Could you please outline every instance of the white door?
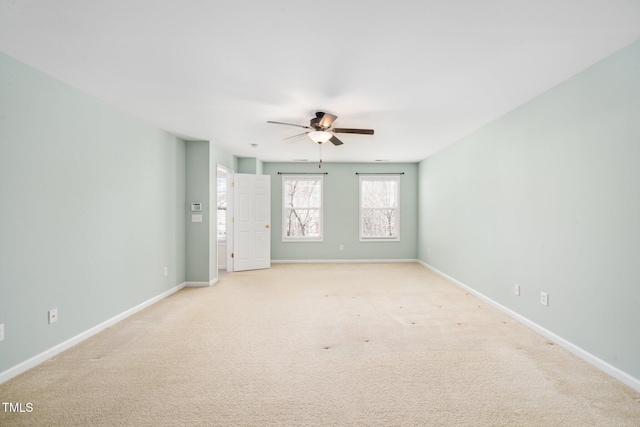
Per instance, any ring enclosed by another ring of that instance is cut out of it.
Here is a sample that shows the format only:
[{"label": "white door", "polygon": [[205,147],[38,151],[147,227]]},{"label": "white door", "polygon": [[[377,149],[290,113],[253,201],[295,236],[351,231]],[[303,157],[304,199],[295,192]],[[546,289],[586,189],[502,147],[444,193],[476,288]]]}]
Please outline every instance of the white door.
[{"label": "white door", "polygon": [[233,177],[234,220],[233,227],[234,240],[233,257],[234,271],[239,271],[270,268],[270,238],[271,234],[270,223],[270,176],[266,175],[240,174],[236,173]]}]

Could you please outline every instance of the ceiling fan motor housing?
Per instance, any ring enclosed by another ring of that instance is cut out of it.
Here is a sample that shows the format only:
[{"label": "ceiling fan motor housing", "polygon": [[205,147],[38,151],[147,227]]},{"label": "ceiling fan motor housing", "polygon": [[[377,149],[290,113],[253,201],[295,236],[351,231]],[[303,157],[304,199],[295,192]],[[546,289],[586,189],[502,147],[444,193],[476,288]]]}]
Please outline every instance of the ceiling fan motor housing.
[{"label": "ceiling fan motor housing", "polygon": [[320,126],[319,121],[320,123],[320,118],[316,117],[311,119],[310,120],[310,126],[315,129],[318,130],[325,130]]},{"label": "ceiling fan motor housing", "polygon": [[318,111],[316,113],[316,117],[310,120],[310,126],[315,129],[325,131],[329,129],[334,121],[337,119],[337,116],[324,112]]}]

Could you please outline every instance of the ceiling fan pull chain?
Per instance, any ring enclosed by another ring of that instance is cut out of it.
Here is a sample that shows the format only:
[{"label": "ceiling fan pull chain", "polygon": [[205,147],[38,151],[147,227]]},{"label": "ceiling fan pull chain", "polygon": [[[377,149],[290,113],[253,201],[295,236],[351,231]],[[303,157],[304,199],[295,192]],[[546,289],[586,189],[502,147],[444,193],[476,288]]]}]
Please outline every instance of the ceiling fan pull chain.
[{"label": "ceiling fan pull chain", "polygon": [[322,144],[318,144],[319,146],[319,159],[320,157],[319,164],[319,170],[322,166]]}]

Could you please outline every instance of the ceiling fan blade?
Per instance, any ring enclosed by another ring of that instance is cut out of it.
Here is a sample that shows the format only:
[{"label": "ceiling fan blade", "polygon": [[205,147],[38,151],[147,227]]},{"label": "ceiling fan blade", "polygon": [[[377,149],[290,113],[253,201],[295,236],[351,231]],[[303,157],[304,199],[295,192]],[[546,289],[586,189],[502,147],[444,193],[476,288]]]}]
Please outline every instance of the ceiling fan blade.
[{"label": "ceiling fan blade", "polygon": [[344,143],[335,136],[332,136],[329,141],[335,145],[336,146],[342,145]]},{"label": "ceiling fan blade", "polygon": [[295,138],[303,135],[306,135],[310,132],[304,132],[302,133],[285,138],[282,140],[287,140]]},{"label": "ceiling fan blade", "polygon": [[318,124],[322,127],[326,129],[330,127],[333,122],[337,119],[337,116],[328,113],[322,112],[316,112],[316,117],[320,120]]},{"label": "ceiling fan blade", "polygon": [[375,134],[373,129],[362,129],[340,128],[334,128],[331,130],[335,133],[361,134],[371,135]]},{"label": "ceiling fan blade", "polygon": [[276,124],[286,125],[291,126],[299,127],[301,128],[314,130],[309,126],[301,125],[288,123],[282,122],[271,121],[267,121],[267,123]]}]

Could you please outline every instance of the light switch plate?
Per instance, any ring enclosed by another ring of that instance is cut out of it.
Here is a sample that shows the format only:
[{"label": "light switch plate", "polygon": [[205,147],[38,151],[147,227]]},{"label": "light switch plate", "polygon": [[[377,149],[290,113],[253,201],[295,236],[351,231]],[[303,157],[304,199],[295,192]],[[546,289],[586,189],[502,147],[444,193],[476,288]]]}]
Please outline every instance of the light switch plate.
[{"label": "light switch plate", "polygon": [[203,218],[201,214],[193,214],[192,217],[192,222],[197,222],[201,223]]},{"label": "light switch plate", "polygon": [[4,324],[0,324],[0,341],[3,341],[4,339]]}]

